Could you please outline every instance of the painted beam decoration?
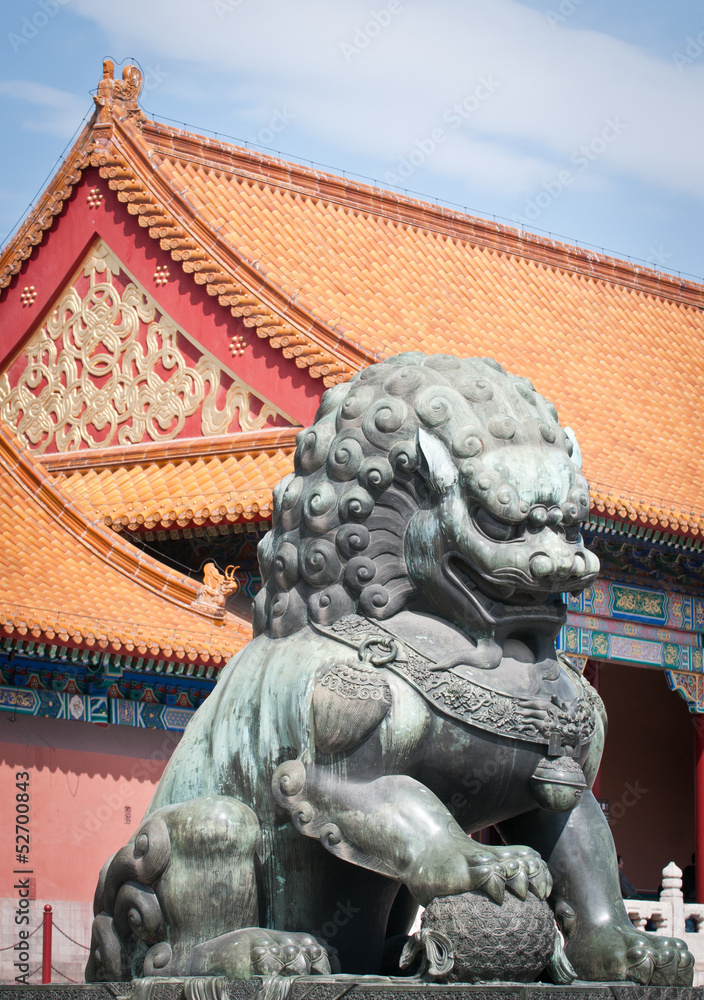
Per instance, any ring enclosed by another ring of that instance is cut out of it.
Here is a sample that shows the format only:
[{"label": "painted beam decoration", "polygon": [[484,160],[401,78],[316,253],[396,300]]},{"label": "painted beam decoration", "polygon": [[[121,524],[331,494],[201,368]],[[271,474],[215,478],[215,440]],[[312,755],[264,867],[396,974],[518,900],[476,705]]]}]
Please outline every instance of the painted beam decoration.
[{"label": "painted beam decoration", "polygon": [[617,619],[639,621],[649,625],[667,626],[686,631],[704,631],[704,598],[656,589],[634,587],[600,578],[580,595],[568,597],[568,610]]},{"label": "painted beam decoration", "polygon": [[682,695],[691,713],[704,714],[704,659],[702,645],[702,632],[704,628],[704,598],[663,590],[640,588],[602,579],[579,595],[568,597],[567,623],[560,633],[557,644],[559,648],[570,654],[583,665],[588,658],[627,663],[639,666],[664,670],[669,687]]},{"label": "painted beam decoration", "polygon": [[210,695],[217,677],[215,667],[141,657],[131,657],[111,652],[92,651],[7,638],[0,640],[0,711],[65,720],[182,731],[196,709]]},{"label": "painted beam decoration", "polygon": [[687,673],[701,673],[704,668],[702,653],[702,632],[704,628],[704,598],[663,590],[639,588],[600,578],[580,595],[568,597],[568,619],[558,639],[558,648],[575,655]]},{"label": "painted beam decoration", "polygon": [[76,721],[178,731],[184,730],[195,710],[146,702],[135,702],[124,699],[32,689],[1,687],[0,692],[0,710],[22,715]]},{"label": "painted beam decoration", "polygon": [[704,598],[666,591],[634,587],[601,579],[575,597],[567,597],[567,623],[560,633],[557,646],[567,653],[639,666],[698,673],[702,673],[702,631],[704,627]]},{"label": "painted beam decoration", "polygon": [[690,673],[667,670],[666,677],[670,689],[679,693],[684,699],[693,714],[704,714],[704,676],[700,673]]}]

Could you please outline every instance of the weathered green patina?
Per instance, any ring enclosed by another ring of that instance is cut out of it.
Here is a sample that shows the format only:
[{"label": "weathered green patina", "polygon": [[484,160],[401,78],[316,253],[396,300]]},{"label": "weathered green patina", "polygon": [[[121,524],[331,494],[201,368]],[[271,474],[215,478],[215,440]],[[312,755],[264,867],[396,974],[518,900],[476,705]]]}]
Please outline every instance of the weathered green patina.
[{"label": "weathered green patina", "polygon": [[[103,870],[96,895],[96,917],[88,980],[156,975],[236,975],[328,972],[330,959],[344,972],[373,973],[396,966],[417,905],[455,896],[473,913],[470,892],[493,899],[500,932],[503,898],[548,900],[565,938],[565,951],[548,966],[555,978],[691,984],[693,960],[682,943],[635,931],[621,902],[613,841],[591,788],[601,756],[606,719],[598,696],[571,665],[556,656],[554,640],[566,617],[562,593],[580,591],[595,579],[599,561],[583,547],[579,528],[590,507],[573,434],[560,427],[555,409],[525,379],[508,375],[495,361],[412,354],[391,358],[326,393],[314,425],[299,435],[295,471],[275,489],[274,527],[258,548],[264,586],[255,603],[255,639],[227,666],[216,689],[188,726],[136,836]],[[486,848],[468,835],[489,825],[497,826],[508,846]]]}]

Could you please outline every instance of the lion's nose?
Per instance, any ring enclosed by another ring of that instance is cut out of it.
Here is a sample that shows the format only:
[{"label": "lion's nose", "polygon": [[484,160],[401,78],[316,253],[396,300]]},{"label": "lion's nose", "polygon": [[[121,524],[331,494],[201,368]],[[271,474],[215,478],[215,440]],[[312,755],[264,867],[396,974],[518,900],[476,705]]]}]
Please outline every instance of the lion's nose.
[{"label": "lion's nose", "polygon": [[531,573],[535,579],[545,581],[550,579],[559,580],[565,580],[574,574],[575,556],[571,547],[562,540],[553,532],[549,530],[540,534],[543,547],[532,555],[529,562]]},{"label": "lion's nose", "polygon": [[580,578],[586,574],[586,561],[584,555],[578,552],[575,556],[573,562],[571,575],[575,577]]},{"label": "lion's nose", "polygon": [[598,558],[591,552],[586,549],[576,553],[574,557],[572,571],[572,576],[578,579],[596,575],[599,571],[600,566]]},{"label": "lion's nose", "polygon": [[599,569],[598,559],[588,549],[579,548],[576,552],[574,546],[567,542],[558,528],[546,525],[534,538],[535,547],[529,558],[528,567],[533,579],[544,587],[568,581],[578,582],[595,575]]},{"label": "lion's nose", "polygon": [[552,560],[546,553],[537,553],[532,556],[530,560],[530,569],[534,578],[539,579],[544,579],[554,575],[554,565]]}]

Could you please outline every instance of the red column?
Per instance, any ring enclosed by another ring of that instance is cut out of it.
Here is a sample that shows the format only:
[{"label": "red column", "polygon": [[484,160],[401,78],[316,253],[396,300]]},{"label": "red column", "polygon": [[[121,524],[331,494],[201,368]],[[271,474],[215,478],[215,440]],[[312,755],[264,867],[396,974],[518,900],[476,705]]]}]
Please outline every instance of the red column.
[{"label": "red column", "polygon": [[698,713],[695,717],[695,752],[696,774],[696,871],[697,877],[697,903],[704,902],[704,715]]},{"label": "red column", "polygon": [[43,921],[43,945],[42,968],[42,984],[51,984],[52,946],[52,906],[47,904],[44,908]]}]

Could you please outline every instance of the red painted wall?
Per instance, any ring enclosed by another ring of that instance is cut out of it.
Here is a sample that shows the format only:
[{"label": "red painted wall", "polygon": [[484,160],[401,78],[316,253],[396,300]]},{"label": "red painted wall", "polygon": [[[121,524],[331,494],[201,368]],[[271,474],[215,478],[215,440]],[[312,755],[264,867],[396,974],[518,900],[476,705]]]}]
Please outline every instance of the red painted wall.
[{"label": "red painted wall", "polygon": [[[100,869],[109,856],[125,844],[137,828],[165,765],[182,734],[115,726],[100,727],[87,723],[16,716],[0,714],[0,833],[3,863],[0,869],[0,898],[18,895],[12,888],[16,880],[15,870],[32,871],[36,880],[36,896],[52,902],[61,900],[92,901]],[[29,804],[30,862],[26,865],[15,862],[15,826],[16,774],[29,773]],[[130,807],[131,823],[125,822],[125,807]]]},{"label": "red painted wall", "polygon": [[669,690],[663,671],[606,663],[600,670],[600,693],[605,703],[609,719],[608,735],[601,770],[600,798],[609,800],[612,831],[618,852],[623,856],[625,872],[637,890],[655,891],[660,884],[662,868],[672,860],[683,869],[695,848],[695,820],[694,729],[693,718],[682,698]]}]

